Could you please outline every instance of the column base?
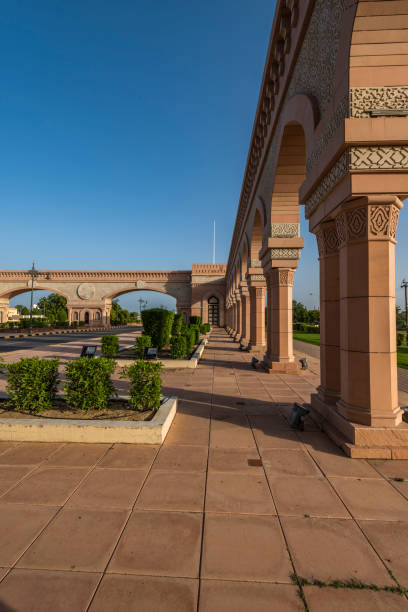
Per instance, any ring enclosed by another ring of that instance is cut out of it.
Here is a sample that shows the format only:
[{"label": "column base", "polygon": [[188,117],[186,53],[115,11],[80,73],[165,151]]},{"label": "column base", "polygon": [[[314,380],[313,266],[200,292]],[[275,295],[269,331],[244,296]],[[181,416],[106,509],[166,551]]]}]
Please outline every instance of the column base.
[{"label": "column base", "polygon": [[265,356],[261,365],[267,373],[295,373],[299,371],[299,365],[294,361],[274,361],[269,357],[265,355]]},{"label": "column base", "polygon": [[[401,421],[393,426],[379,426],[362,424],[348,420],[338,412],[338,408],[323,401],[317,394],[313,394],[311,400],[311,411],[315,420],[334,442],[338,446],[350,457],[355,458],[390,459],[408,459],[408,423]],[[402,415],[397,415],[398,420]]]},{"label": "column base", "polygon": [[337,412],[350,421],[364,425],[374,427],[392,428],[398,426],[402,421],[402,412],[398,406],[393,412],[394,413],[374,414],[370,413],[369,411],[349,404],[342,400],[338,401],[336,406]]},{"label": "column base", "polygon": [[340,393],[338,392],[327,389],[324,389],[321,385],[317,387],[317,389],[318,395],[320,400],[324,403],[334,406],[336,406],[337,403],[340,399]]},{"label": "column base", "polygon": [[265,350],[266,346],[264,345],[251,345],[251,343],[249,343],[248,347],[248,351],[252,353],[265,353]]}]

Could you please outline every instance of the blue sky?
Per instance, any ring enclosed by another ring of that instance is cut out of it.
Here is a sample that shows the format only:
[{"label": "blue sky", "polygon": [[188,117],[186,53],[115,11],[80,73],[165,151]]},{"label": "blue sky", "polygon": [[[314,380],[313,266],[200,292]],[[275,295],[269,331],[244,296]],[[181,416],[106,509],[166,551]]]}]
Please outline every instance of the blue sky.
[{"label": "blue sky", "polygon": [[[212,219],[217,219],[216,260],[224,263],[227,259],[274,9],[273,0],[210,0],[204,3],[130,0],[5,1],[0,16],[0,39],[2,96],[0,100],[1,152],[0,196],[2,203],[1,269],[28,268],[33,258],[39,268],[87,269],[188,269],[192,262],[211,261]],[[295,297],[312,306],[318,302],[318,274],[316,245],[303,222],[306,245],[296,278]],[[398,257],[397,282],[408,273],[401,265],[408,260],[408,246],[401,245]],[[139,294],[121,296],[121,303],[135,310]],[[402,211],[399,236],[407,235],[408,212]],[[167,303],[165,296],[155,296],[154,304]]]}]

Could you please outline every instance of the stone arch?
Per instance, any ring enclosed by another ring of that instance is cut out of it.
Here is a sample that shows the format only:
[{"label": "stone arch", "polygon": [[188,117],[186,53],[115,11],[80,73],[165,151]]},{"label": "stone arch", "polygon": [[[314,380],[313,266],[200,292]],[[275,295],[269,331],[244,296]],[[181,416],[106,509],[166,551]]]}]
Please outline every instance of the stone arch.
[{"label": "stone arch", "polygon": [[179,296],[177,290],[170,289],[166,287],[163,289],[152,286],[144,286],[139,288],[133,285],[129,287],[123,288],[119,288],[114,291],[107,294],[103,296],[103,300],[112,300],[124,294],[139,291],[152,291],[157,293],[161,293],[165,295],[169,295],[177,300]]},{"label": "stone arch", "polygon": [[[10,288],[0,294],[0,299],[10,299],[24,293],[31,292],[31,286],[25,286],[23,287]],[[69,301],[69,295],[66,294],[58,288],[46,286],[42,284],[38,285],[34,284],[34,291],[47,291],[58,294],[65,298]]]},{"label": "stone arch", "polygon": [[262,249],[263,233],[264,225],[262,221],[262,217],[259,208],[256,208],[254,212],[252,224],[250,246],[250,261],[249,268],[260,267],[260,253]]}]

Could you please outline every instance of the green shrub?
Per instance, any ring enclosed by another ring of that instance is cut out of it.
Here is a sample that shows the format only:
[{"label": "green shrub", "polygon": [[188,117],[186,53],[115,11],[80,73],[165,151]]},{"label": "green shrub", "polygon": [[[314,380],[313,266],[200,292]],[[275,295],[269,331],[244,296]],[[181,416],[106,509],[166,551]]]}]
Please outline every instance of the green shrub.
[{"label": "green shrub", "polygon": [[190,328],[193,329],[195,335],[194,340],[194,344],[198,344],[200,340],[200,325],[196,324],[190,324]]},{"label": "green shrub", "polygon": [[205,323],[200,326],[200,331],[202,335],[207,334],[210,330],[210,325],[209,323]]},{"label": "green shrub", "polygon": [[110,358],[114,358],[118,354],[119,348],[119,340],[118,336],[114,335],[104,335],[101,340],[102,348],[102,353],[103,357]]},{"label": "green shrub", "polygon": [[195,342],[195,330],[193,329],[189,326],[184,326],[183,331],[182,329],[182,334],[186,339],[186,350],[187,356],[191,354],[193,350]]},{"label": "green shrub", "polygon": [[78,326],[78,321],[73,321],[71,324],[71,325],[73,328],[77,328]]},{"label": "green shrub", "polygon": [[86,325],[85,321],[79,321],[79,326],[81,327]]},{"label": "green shrub", "polygon": [[16,408],[33,413],[37,413],[47,409],[52,408],[52,403],[56,395],[59,380],[58,375],[59,359],[40,359],[36,357],[30,358],[22,358],[17,362],[9,364],[3,364],[6,372],[7,388],[7,392],[11,395],[12,401]]},{"label": "green shrub", "polygon": [[168,310],[157,308],[142,311],[142,316],[144,332],[151,337],[152,346],[157,347],[159,350],[168,345],[170,341],[170,336],[174,317],[174,313]]},{"label": "green shrub", "polygon": [[145,354],[146,349],[152,346],[151,337],[147,335],[142,335],[138,337],[137,336],[136,341],[135,349],[136,357],[139,359],[143,359]]},{"label": "green shrub", "polygon": [[115,392],[111,377],[115,369],[116,363],[112,359],[108,359],[104,357],[94,358],[83,357],[67,363],[65,372],[66,374],[66,384],[64,388],[67,394],[67,403],[82,410],[99,409],[103,409],[108,407],[110,396],[115,394]]},{"label": "green shrub", "polygon": [[171,359],[184,359],[187,354],[187,348],[186,337],[183,335],[179,335],[177,336],[173,336],[171,340]]},{"label": "green shrub", "polygon": [[401,332],[397,332],[397,346],[399,347],[404,345],[405,341],[405,334]]},{"label": "green shrub", "polygon": [[175,314],[172,327],[172,333],[171,331],[172,336],[176,336],[180,334],[183,323],[183,314],[181,313],[177,313],[179,314]]},{"label": "green shrub", "polygon": [[189,319],[189,323],[195,325],[201,325],[201,316],[190,316]]},{"label": "green shrub", "polygon": [[121,377],[128,377],[130,381],[130,402],[134,409],[139,411],[152,410],[155,412],[160,407],[161,393],[161,375],[162,364],[140,360],[129,366],[122,369]]}]

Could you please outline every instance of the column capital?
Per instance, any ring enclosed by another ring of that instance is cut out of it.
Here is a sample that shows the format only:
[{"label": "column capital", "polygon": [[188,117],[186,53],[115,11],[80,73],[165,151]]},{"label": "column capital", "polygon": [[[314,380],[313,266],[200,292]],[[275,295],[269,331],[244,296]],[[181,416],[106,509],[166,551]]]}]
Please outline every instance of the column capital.
[{"label": "column capital", "polygon": [[294,268],[283,267],[281,268],[274,268],[270,269],[265,272],[265,276],[267,280],[271,285],[275,287],[284,286],[293,286],[295,271],[297,270]]},{"label": "column capital", "polygon": [[250,290],[251,287],[260,286],[266,286],[266,282],[262,267],[258,267],[260,268],[256,268],[254,272],[248,273],[247,273],[246,277],[247,285]]},{"label": "column capital", "polygon": [[335,219],[337,236],[340,248],[348,243],[353,242],[372,240],[381,241],[389,241],[396,244],[396,234],[398,223],[399,212],[403,205],[398,197],[390,195],[376,195],[360,198],[346,203],[341,206]]},{"label": "column capital", "polygon": [[339,248],[339,242],[335,220],[333,219],[320,224],[313,229],[313,233],[315,233],[317,240],[319,256],[321,258],[334,254],[338,254]]},{"label": "column capital", "polygon": [[241,298],[243,297],[247,297],[249,294],[249,288],[247,283],[246,282],[242,282],[240,288],[240,292]]}]

